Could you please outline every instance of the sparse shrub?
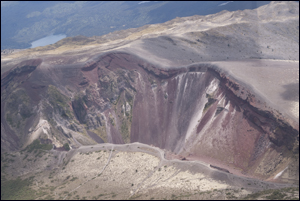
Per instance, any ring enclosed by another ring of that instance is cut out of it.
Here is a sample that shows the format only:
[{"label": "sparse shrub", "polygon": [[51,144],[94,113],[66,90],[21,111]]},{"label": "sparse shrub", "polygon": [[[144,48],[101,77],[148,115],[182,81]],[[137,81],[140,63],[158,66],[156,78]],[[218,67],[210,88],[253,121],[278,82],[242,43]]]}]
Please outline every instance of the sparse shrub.
[{"label": "sparse shrub", "polygon": [[54,198],[50,195],[48,195],[43,199],[48,200],[54,200]]},{"label": "sparse shrub", "polygon": [[1,177],[1,200],[16,199],[34,199],[35,191],[29,187],[32,183],[33,176],[29,178],[24,180],[18,178],[15,180],[3,181]]},{"label": "sparse shrub", "polygon": [[38,197],[42,197],[43,196],[48,194],[44,191],[38,191],[36,195]]},{"label": "sparse shrub", "polygon": [[70,149],[68,142],[67,144],[66,142],[63,146],[65,150],[69,151]]},{"label": "sparse shrub", "polygon": [[12,118],[8,112],[6,115],[6,119],[9,124],[13,127],[14,127],[14,126]]},{"label": "sparse shrub", "polygon": [[278,190],[274,191],[271,195],[265,197],[268,199],[273,200],[280,200],[284,198],[284,197],[288,195],[284,193],[282,193]]},{"label": "sparse shrub", "polygon": [[24,161],[28,156],[28,155],[27,153],[23,159]]},{"label": "sparse shrub", "polygon": [[211,95],[207,94],[206,93],[206,98],[208,98],[208,101],[205,105],[203,111],[205,111],[217,100],[213,98],[212,99]]},{"label": "sparse shrub", "polygon": [[71,118],[73,116],[71,112],[68,108],[69,108],[68,103],[69,99],[58,90],[55,86],[51,85],[50,84],[48,88],[49,100],[50,104],[53,106],[56,111],[59,111],[60,115],[64,118],[66,119]]},{"label": "sparse shrub", "polygon": [[40,142],[37,138],[36,140],[34,140],[31,144],[27,146],[24,150],[31,153],[33,150],[35,154],[37,151],[37,149],[44,150],[51,150],[52,148],[52,144],[40,144]]}]

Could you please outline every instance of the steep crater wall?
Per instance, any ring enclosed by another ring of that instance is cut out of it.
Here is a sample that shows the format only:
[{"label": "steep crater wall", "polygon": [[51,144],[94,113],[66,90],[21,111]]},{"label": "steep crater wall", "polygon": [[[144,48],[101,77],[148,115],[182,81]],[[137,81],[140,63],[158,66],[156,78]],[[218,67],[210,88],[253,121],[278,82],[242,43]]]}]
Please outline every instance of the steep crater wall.
[{"label": "steep crater wall", "polygon": [[[68,65],[52,66],[45,63],[34,69],[30,68],[22,80],[18,75],[11,77],[14,70],[2,77],[3,84],[1,87],[3,100],[10,97],[10,93],[21,87],[29,97],[27,106],[16,101],[25,112],[34,108],[33,104],[37,105],[30,115],[32,120],[28,120],[18,128],[8,124],[7,114],[10,109],[2,102],[1,128],[4,132],[6,141],[12,141],[13,136],[21,129],[26,128],[23,134],[17,139],[24,141],[13,147],[25,144],[24,139],[32,135],[29,128],[34,128],[37,123],[33,117],[46,119],[50,123],[51,131],[49,137],[58,144],[70,143],[74,148],[79,145],[96,143],[94,136],[99,136],[99,141],[118,143],[139,142],[156,146],[171,152],[179,157],[189,160],[204,160],[218,167],[236,171],[242,174],[267,179],[271,179],[279,172],[288,166],[287,181],[298,182],[299,168],[297,161],[299,154],[299,130],[291,126],[273,109],[265,110],[263,101],[257,97],[242,84],[232,79],[215,66],[204,64],[174,69],[160,69],[142,59],[131,54],[120,52],[111,52],[93,58],[83,65]],[[10,84],[14,80],[18,85]]]}]

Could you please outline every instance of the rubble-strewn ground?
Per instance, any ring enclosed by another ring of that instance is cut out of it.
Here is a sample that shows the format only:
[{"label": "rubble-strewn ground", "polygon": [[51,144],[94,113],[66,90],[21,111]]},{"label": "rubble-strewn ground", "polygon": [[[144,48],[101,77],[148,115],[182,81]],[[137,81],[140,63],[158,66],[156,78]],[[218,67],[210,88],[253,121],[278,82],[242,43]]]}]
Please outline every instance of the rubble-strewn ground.
[{"label": "rubble-strewn ground", "polygon": [[[171,160],[167,160],[163,158],[164,152],[160,149],[139,143],[122,145],[102,144],[81,147],[76,150],[72,150],[68,152],[50,151],[39,149],[35,149],[30,153],[26,151],[8,154],[2,153],[1,170],[1,179],[2,199],[106,199],[239,199],[243,198],[250,199],[256,199],[260,198],[267,199],[299,199],[298,187],[293,187],[289,185],[270,183],[244,177],[240,177],[210,168],[208,164],[190,161],[182,161],[177,159]],[[14,178],[18,180],[8,180]],[[19,167],[22,163],[23,167]]]}]

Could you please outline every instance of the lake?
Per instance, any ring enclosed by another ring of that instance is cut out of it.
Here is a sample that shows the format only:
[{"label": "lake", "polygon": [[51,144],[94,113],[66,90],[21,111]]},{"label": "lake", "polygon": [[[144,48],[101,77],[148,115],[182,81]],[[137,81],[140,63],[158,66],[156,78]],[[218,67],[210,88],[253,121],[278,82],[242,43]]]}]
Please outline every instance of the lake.
[{"label": "lake", "polygon": [[50,35],[40,39],[32,42],[31,44],[31,48],[34,48],[40,46],[45,46],[51,44],[53,44],[62,39],[66,37],[66,35],[64,34],[59,34],[57,35]]}]

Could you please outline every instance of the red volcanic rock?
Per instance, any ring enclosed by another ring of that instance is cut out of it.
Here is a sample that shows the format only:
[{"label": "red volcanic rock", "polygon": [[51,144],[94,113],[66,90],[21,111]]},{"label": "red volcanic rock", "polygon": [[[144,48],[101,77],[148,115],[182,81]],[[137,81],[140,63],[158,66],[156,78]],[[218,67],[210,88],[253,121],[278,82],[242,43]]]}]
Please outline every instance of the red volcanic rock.
[{"label": "red volcanic rock", "polygon": [[42,60],[40,59],[31,59],[33,60],[29,60],[23,61],[17,65],[16,66],[15,68],[4,73],[1,77],[1,88],[5,88],[8,86],[6,86],[9,82],[14,81],[11,79],[17,79],[21,81],[21,82],[25,80],[22,79],[26,75],[27,75],[36,69],[42,62]]},{"label": "red volcanic rock", "polygon": [[[196,64],[186,67],[174,69],[161,69],[146,61],[134,55],[122,52],[111,52],[92,58],[84,64],[68,65],[49,65],[38,60],[30,61],[20,64],[10,71],[2,76],[1,85],[2,97],[4,101],[15,88],[9,83],[13,82],[18,83],[18,88],[24,88],[29,97],[39,105],[44,105],[39,110],[48,121],[56,121],[68,128],[77,131],[82,124],[87,130],[92,129],[105,135],[106,142],[114,143],[139,142],[156,146],[167,150],[165,158],[177,158],[185,161],[191,155],[194,159],[207,157],[232,168],[236,168],[248,176],[255,176],[266,179],[272,176],[274,172],[287,164],[282,162],[284,157],[288,158],[288,153],[299,154],[299,131],[288,124],[285,118],[271,109],[266,108],[261,98],[249,90],[246,85],[234,79],[217,67],[209,64]],[[16,148],[20,147],[24,139],[16,134],[18,130],[7,123],[5,102],[1,102],[1,120],[6,140],[20,143],[11,143]],[[56,86],[59,92],[57,97],[65,97],[57,99],[61,114],[57,114],[54,106],[48,103],[48,85]],[[22,129],[26,131],[34,125],[34,120],[28,121]],[[65,139],[63,133],[52,126],[57,135],[61,135]],[[31,118],[38,117],[38,112],[34,111]],[[58,118],[63,113],[65,117]],[[271,164],[265,161],[272,160]]]}]

